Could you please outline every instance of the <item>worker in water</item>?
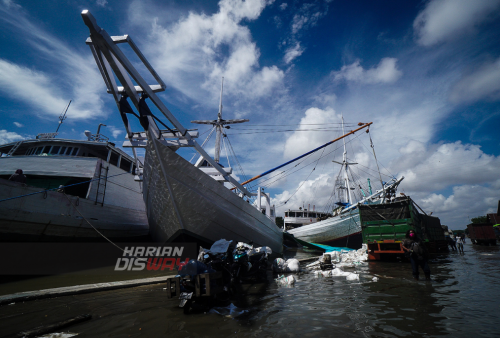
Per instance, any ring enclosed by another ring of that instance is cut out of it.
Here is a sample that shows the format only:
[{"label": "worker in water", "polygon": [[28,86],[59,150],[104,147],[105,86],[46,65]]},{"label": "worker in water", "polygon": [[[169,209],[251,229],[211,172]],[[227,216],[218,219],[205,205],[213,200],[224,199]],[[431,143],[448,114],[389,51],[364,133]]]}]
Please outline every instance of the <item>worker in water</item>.
[{"label": "worker in water", "polygon": [[26,177],[21,169],[17,169],[15,173],[14,174],[10,176],[9,180],[21,183],[26,183]]},{"label": "worker in water", "polygon": [[464,244],[463,238],[460,236],[456,236],[456,243],[458,246],[459,253],[464,253],[464,249],[462,248],[464,248],[463,244]]},{"label": "worker in water", "polygon": [[413,276],[415,280],[419,280],[419,265],[425,273],[426,280],[430,280],[430,269],[428,265],[428,254],[423,242],[420,239],[413,230],[409,229],[406,234],[406,239],[403,241],[402,248],[406,253],[410,260],[412,266],[412,270]]}]

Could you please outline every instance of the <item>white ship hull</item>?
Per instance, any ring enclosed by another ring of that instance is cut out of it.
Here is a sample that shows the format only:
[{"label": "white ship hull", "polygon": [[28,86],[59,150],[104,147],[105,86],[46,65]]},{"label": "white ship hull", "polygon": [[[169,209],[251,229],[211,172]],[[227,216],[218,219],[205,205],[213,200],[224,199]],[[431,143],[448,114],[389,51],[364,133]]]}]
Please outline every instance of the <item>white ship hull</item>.
[{"label": "white ship hull", "polygon": [[161,242],[172,241],[183,235],[199,238],[208,242],[213,242],[222,238],[235,241],[253,242],[255,246],[268,246],[275,252],[282,252],[282,231],[265,215],[227,188],[197,168],[180,156],[173,150],[151,137],[148,137],[144,169],[144,197],[150,228],[150,234],[153,239]]},{"label": "white ship hull", "polygon": [[361,225],[359,215],[359,211],[357,208],[344,214],[321,221],[307,225],[288,231],[288,232],[298,239],[310,243],[315,243],[324,244],[332,246],[342,246],[356,248],[361,246]]},{"label": "white ship hull", "polygon": [[[71,158],[31,157],[17,156],[1,158],[1,172],[13,172],[12,168],[22,167],[28,177],[32,173],[41,173],[55,177],[62,176],[87,177],[91,181],[97,174],[97,170],[101,165],[109,167],[109,176],[116,176],[108,179],[105,197],[97,192],[98,186],[97,181],[92,182],[88,188],[87,199],[52,191],[38,193],[44,189],[0,178],[0,229],[0,241],[82,241],[103,239],[85,220],[84,217],[105,236],[118,240],[127,240],[146,239],[149,231],[145,209],[141,196],[139,184],[134,180],[132,175],[97,158]],[[9,199],[18,196],[24,197]]]}]

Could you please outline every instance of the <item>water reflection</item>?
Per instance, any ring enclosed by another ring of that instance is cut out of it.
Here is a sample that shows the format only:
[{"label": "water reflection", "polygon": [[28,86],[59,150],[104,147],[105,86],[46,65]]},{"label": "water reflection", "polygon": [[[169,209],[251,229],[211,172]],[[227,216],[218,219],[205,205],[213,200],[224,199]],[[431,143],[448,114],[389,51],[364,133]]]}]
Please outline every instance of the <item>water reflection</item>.
[{"label": "water reflection", "polygon": [[[215,314],[200,314],[184,315],[182,310],[177,307],[178,300],[167,299],[162,284],[113,291],[43,300],[0,307],[0,334],[14,334],[22,330],[58,320],[65,316],[90,313],[94,316],[91,321],[70,327],[72,332],[80,332],[80,336],[147,337],[263,337],[316,337],[320,336],[359,337],[391,337],[468,336],[497,337],[498,328],[498,291],[500,276],[500,250],[495,247],[474,247],[468,243],[463,256],[455,252],[431,261],[432,282],[413,281],[410,263],[396,263],[375,262],[349,269],[360,274],[360,281],[351,282],[342,277],[316,277],[312,274],[298,274],[295,286],[290,288],[278,287],[269,271],[269,283],[243,286],[247,294],[234,301],[234,305],[249,310],[242,316],[234,319]],[[301,258],[310,254],[296,251],[293,256]],[[373,276],[379,276],[378,282],[372,282]]]}]

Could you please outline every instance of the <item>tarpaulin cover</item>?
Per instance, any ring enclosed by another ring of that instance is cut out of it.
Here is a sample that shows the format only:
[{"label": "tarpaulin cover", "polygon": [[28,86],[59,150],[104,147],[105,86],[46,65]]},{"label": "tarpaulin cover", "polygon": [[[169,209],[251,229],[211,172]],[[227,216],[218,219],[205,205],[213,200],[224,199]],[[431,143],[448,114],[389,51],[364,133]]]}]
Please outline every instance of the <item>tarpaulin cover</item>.
[{"label": "tarpaulin cover", "polygon": [[363,222],[370,221],[394,220],[397,219],[406,219],[411,218],[409,205],[410,199],[406,200],[389,204],[370,204],[372,205],[365,204],[359,205],[360,217]]}]

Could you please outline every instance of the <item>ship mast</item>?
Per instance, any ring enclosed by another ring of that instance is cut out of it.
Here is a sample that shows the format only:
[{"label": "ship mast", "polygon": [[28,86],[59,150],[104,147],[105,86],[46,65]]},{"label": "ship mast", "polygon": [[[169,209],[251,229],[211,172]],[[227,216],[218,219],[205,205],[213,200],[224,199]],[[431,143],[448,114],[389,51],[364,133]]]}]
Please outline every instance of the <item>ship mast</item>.
[{"label": "ship mast", "polygon": [[216,130],[216,136],[215,155],[214,159],[218,164],[220,161],[220,148],[222,129],[224,125],[222,122],[222,102],[223,86],[223,82],[224,78],[222,76],[221,85],[220,100],[218,116],[217,123],[215,126]]},{"label": "ship mast", "polygon": [[[342,164],[344,168],[344,172],[345,188],[347,190],[345,196],[347,203],[350,204],[353,202],[351,192],[348,175],[348,167],[349,163],[347,161],[347,155],[345,138],[343,138],[343,145],[344,149],[343,156],[343,160]],[[342,133],[345,134],[344,126],[344,122],[343,115],[342,116]]]},{"label": "ship mast", "polygon": [[[224,77],[222,77],[221,84],[220,99],[218,115],[217,120],[197,120],[191,121],[191,123],[200,124],[211,124],[215,129],[216,133],[215,152],[214,159],[217,164],[220,160],[221,137],[225,134],[223,132],[223,128],[230,128],[225,126],[228,124],[232,124],[248,122],[248,119],[240,119],[224,120],[222,117],[222,112],[223,104],[222,106],[223,83]],[[195,166],[199,167],[203,161],[203,157],[200,156],[199,160],[196,162]]]}]

